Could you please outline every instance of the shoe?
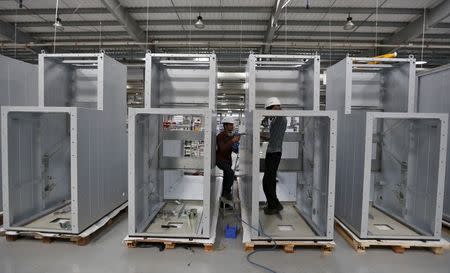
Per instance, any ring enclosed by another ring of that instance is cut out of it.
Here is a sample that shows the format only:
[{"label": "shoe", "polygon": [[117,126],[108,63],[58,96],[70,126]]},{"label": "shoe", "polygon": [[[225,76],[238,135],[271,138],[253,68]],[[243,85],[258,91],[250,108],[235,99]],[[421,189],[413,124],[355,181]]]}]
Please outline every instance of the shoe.
[{"label": "shoe", "polygon": [[264,209],[264,213],[267,215],[274,215],[279,213],[280,209],[279,209],[276,207],[272,207],[266,206]]},{"label": "shoe", "polygon": [[278,202],[275,207],[276,208],[280,211],[284,209],[284,206],[279,202]]}]

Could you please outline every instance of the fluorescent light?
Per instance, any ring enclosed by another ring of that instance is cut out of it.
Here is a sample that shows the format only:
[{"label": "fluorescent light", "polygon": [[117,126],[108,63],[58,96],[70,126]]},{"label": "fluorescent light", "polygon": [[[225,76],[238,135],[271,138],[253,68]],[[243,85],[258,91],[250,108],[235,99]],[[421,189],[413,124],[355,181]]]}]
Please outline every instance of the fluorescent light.
[{"label": "fluorescent light", "polygon": [[416,65],[420,65],[427,64],[427,61],[422,61],[424,60],[420,61],[416,61]]},{"label": "fluorescent light", "polygon": [[209,58],[207,57],[201,57],[199,58],[194,58],[194,61],[203,62],[209,62]]}]

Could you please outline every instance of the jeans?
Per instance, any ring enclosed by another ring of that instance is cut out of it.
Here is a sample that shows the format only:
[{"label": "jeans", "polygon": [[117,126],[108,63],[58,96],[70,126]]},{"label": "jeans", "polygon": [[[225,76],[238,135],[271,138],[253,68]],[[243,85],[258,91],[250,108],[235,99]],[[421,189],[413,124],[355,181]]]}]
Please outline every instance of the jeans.
[{"label": "jeans", "polygon": [[222,196],[227,194],[231,194],[231,189],[233,185],[235,172],[232,169],[232,165],[230,162],[222,161],[217,161],[216,163],[217,167],[223,171],[223,175],[222,192]]},{"label": "jeans", "polygon": [[272,208],[276,206],[279,202],[276,191],[276,182],[277,172],[281,158],[282,152],[276,152],[274,153],[266,153],[265,161],[265,165],[263,181],[263,189],[268,203],[268,207]]}]

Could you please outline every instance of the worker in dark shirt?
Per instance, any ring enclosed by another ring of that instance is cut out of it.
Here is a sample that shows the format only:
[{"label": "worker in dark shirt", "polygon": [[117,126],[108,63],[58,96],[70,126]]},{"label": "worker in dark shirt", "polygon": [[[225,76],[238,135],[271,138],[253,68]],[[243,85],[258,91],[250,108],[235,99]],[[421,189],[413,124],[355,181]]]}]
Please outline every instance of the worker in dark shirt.
[{"label": "worker in dark shirt", "polygon": [[[269,142],[268,145],[265,158],[265,165],[263,181],[263,188],[267,201],[267,205],[264,209],[264,213],[268,215],[276,214],[284,208],[277,197],[276,189],[277,179],[277,173],[282,154],[282,146],[283,140],[287,126],[287,117],[277,116],[275,117],[266,117],[263,121],[263,125],[269,126],[269,135],[261,134],[261,138]],[[267,100],[265,106],[266,110],[281,110],[281,104],[278,98],[273,97],[268,99]]]},{"label": "worker in dark shirt", "polygon": [[234,180],[234,172],[232,169],[232,162],[231,155],[234,144],[240,141],[240,135],[234,135],[234,118],[230,117],[225,117],[222,121],[223,126],[224,130],[219,134],[217,135],[216,140],[217,149],[216,152],[216,164],[223,172],[222,197],[223,198],[230,201],[232,200],[232,187]]}]

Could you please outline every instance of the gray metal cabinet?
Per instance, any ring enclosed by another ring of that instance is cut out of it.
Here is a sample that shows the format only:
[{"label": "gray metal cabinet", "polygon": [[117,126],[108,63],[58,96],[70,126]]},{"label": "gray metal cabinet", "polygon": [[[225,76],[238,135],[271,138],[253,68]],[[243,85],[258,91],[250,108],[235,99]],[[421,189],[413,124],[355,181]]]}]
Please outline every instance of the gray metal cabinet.
[{"label": "gray metal cabinet", "polygon": [[216,58],[214,54],[172,54],[146,53],[145,73],[145,109],[129,109],[128,159],[129,221],[129,238],[140,236],[155,238],[174,238],[209,239],[215,237],[215,231],[221,186],[220,180],[216,180],[215,163],[217,116],[215,112],[217,84]]},{"label": "gray metal cabinet", "polygon": [[[319,111],[320,73],[320,57],[316,55],[266,55],[250,54],[246,68],[245,135],[241,137],[240,158],[240,182],[242,215],[252,227],[249,239],[255,241],[270,238],[282,240],[333,240],[333,235],[336,140],[336,113],[332,111]],[[277,174],[277,195],[284,208],[278,215],[267,215],[262,211],[266,199],[262,189],[263,174],[265,167],[265,154],[267,142],[260,139],[262,120],[283,117],[287,119],[287,129],[283,139],[282,154]],[[276,111],[264,110],[264,102],[271,97],[277,97],[281,102],[282,110]]]},{"label": "gray metal cabinet", "polygon": [[126,142],[126,106],[125,102],[126,82],[126,67],[104,54],[40,54],[39,59],[39,107],[2,107],[2,164],[5,229],[10,230],[45,231],[78,234],[110,212],[127,201],[126,164],[127,153]]},{"label": "gray metal cabinet", "polygon": [[338,111],[338,123],[336,191],[336,217],[361,238],[394,239],[440,239],[440,225],[442,210],[442,194],[445,172],[447,128],[447,115],[415,113],[415,61],[412,57],[404,59],[356,58],[348,57],[327,69],[326,109]]},{"label": "gray metal cabinet", "polygon": [[[334,195],[336,164],[336,113],[331,111],[278,110],[280,111],[256,110],[251,112],[246,112],[246,135],[241,138],[240,159],[240,170],[241,206],[248,219],[249,223],[253,228],[251,234],[251,240],[267,240],[268,236],[276,240],[333,240],[334,206]],[[262,173],[264,169],[264,154],[261,150],[260,132],[261,122],[266,117],[286,117],[288,121],[288,129],[283,141],[296,148],[294,152],[283,148],[283,155],[289,153],[293,155],[288,158],[282,157],[278,171],[277,180],[277,189],[278,197],[284,208],[279,215],[265,215],[261,208],[266,198],[262,195]]]}]

